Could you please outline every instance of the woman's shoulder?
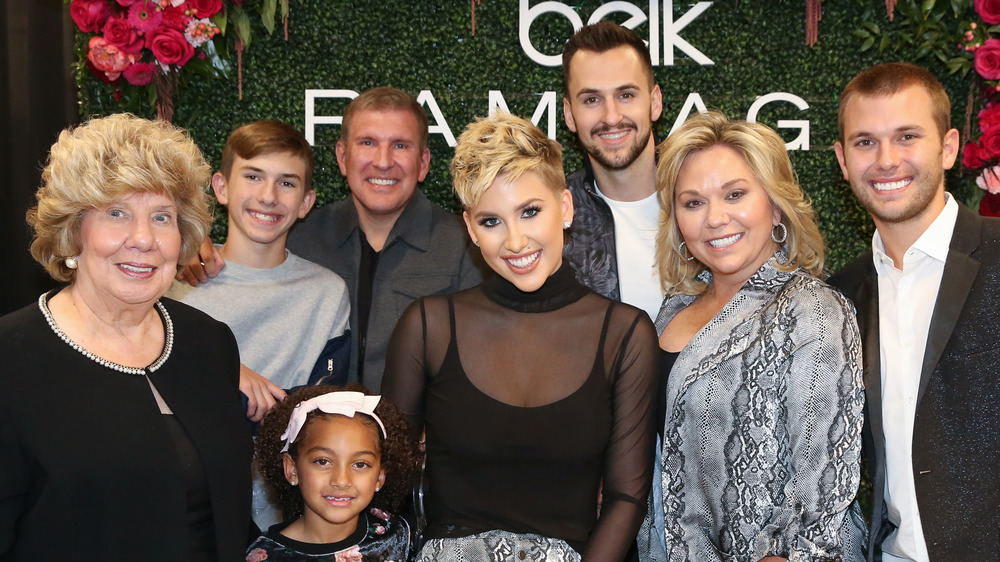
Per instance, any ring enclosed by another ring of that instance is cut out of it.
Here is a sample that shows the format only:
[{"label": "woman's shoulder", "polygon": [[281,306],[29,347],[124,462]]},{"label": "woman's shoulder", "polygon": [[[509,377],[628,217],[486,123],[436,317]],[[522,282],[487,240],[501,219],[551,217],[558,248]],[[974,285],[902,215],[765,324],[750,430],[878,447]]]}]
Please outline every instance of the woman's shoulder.
[{"label": "woman's shoulder", "polygon": [[812,311],[828,314],[835,311],[839,311],[845,314],[854,314],[853,304],[837,289],[819,278],[800,269],[790,272],[789,279],[776,294],[775,301],[785,301],[804,311]]}]

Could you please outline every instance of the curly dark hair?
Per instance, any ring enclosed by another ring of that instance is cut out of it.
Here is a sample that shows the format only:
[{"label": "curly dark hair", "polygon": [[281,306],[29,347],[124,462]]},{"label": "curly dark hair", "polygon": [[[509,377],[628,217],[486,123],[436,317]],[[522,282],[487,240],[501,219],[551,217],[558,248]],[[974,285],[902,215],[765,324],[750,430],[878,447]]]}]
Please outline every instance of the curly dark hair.
[{"label": "curly dark hair", "polygon": [[[305,387],[291,394],[269,411],[263,419],[255,445],[255,462],[269,489],[269,498],[280,507],[286,521],[300,517],[303,512],[303,500],[299,490],[285,479],[281,449],[285,446],[281,436],[285,431],[293,410],[300,402],[328,393],[339,391],[353,391],[371,395],[375,394],[361,384],[352,383],[342,387],[329,385]],[[383,438],[381,432],[373,419],[368,416],[359,417],[371,425],[377,434],[381,466],[386,475],[384,485],[374,496],[370,506],[389,512],[396,512],[404,499],[411,495],[413,478],[420,461],[417,446],[401,413],[394,404],[383,398],[375,408],[375,412],[384,424],[387,436]],[[309,414],[297,441],[302,441],[313,417],[332,415],[317,410]],[[295,459],[297,453],[296,443],[291,443],[288,453]]]}]

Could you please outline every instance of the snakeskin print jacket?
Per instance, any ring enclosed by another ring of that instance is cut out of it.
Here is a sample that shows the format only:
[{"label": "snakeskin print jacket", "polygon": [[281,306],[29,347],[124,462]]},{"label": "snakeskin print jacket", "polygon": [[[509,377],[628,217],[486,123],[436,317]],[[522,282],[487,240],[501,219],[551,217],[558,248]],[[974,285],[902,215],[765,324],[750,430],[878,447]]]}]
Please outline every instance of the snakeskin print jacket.
[{"label": "snakeskin print jacket", "polygon": [[[643,560],[756,561],[771,554],[792,560],[864,560],[865,531],[855,499],[859,483],[863,395],[861,348],[853,307],[839,292],[801,270],[783,272],[774,267],[780,253],[763,265],[736,295],[687,345],[679,355],[667,380],[665,427],[658,465],[660,497],[651,499],[651,509],[662,515],[662,526],[640,544],[646,552]],[[694,296],[667,295],[655,324],[660,333],[673,317],[693,301]]]}]

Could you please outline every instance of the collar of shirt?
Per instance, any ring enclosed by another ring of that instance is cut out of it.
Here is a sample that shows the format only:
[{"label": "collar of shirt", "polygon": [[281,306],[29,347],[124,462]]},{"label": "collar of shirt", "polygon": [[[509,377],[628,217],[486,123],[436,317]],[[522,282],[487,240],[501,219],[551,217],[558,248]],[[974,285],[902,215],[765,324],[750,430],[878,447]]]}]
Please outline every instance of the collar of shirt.
[{"label": "collar of shirt", "polygon": [[[946,261],[958,213],[958,204],[949,193],[945,191],[946,204],[938,216],[932,223],[904,254],[904,265],[907,257],[915,250],[922,255],[936,260],[942,263]],[[873,260],[877,273],[881,275],[887,273],[894,268],[897,269],[892,259],[886,254],[884,244],[877,229],[872,238]]]}]

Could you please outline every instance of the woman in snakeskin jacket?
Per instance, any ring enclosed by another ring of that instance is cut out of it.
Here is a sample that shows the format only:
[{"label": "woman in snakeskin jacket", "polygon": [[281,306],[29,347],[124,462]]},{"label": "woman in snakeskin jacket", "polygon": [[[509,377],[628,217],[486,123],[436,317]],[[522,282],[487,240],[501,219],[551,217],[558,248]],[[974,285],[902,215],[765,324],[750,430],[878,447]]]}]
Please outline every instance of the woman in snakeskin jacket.
[{"label": "woman in snakeskin jacket", "polygon": [[660,146],[657,179],[663,213],[657,243],[657,260],[667,295],[657,318],[663,379],[658,425],[662,438],[649,515],[639,542],[644,559],[678,561],[863,560],[864,531],[855,499],[859,481],[863,395],[860,341],[851,302],[817,278],[823,271],[823,245],[811,206],[797,183],[782,138],[764,125],[737,121],[715,112],[692,117]]}]

